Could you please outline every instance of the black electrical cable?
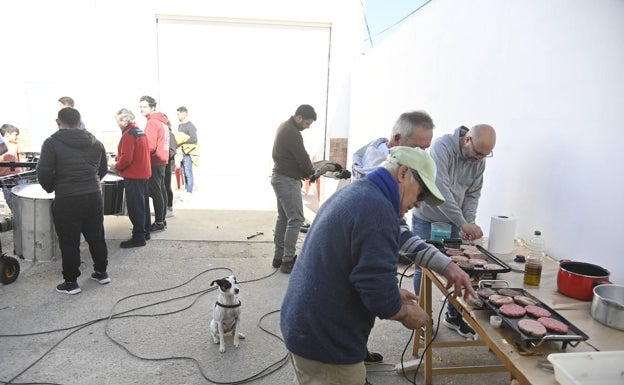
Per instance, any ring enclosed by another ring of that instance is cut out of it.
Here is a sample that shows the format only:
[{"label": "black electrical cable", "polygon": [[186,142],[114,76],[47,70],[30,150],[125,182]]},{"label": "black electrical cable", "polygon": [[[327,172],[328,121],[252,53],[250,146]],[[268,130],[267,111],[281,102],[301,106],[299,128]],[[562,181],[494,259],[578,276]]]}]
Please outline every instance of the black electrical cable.
[{"label": "black electrical cable", "polygon": [[[408,377],[405,371],[404,362],[404,357],[407,350],[412,341],[415,331],[410,332],[410,336],[401,355],[400,361],[402,374],[403,374],[404,378],[412,384],[416,385],[416,377],[421,367],[425,352],[428,350],[435,339],[438,333],[443,310],[444,310],[449,297],[453,294],[454,291],[450,291],[445,297],[444,301],[440,309],[438,316],[436,328],[431,340],[425,347],[422,352],[420,361],[414,372],[413,380]],[[402,285],[402,281],[405,276],[408,269],[414,265],[414,261],[407,265],[401,274],[401,278],[399,280],[399,287],[403,286]]]},{"label": "black electrical cable", "polygon": [[[221,385],[234,385],[247,383],[266,376],[282,367],[287,361],[288,354],[286,356],[257,373],[247,378],[239,380],[227,382],[219,381],[212,379],[205,374],[199,362],[194,357],[180,356],[176,356],[157,358],[144,357],[134,353],[124,345],[109,334],[109,328],[110,322],[114,317],[114,310],[116,306],[127,299],[144,295],[170,290],[186,284],[186,283],[173,288],[151,292],[134,294],[122,298],[116,302],[111,310],[111,314],[107,320],[104,331],[106,336],[113,342],[132,356],[147,361],[167,361],[172,360],[189,361],[195,364],[203,378],[210,382]],[[274,274],[278,270],[275,270],[270,276]],[[244,283],[248,281],[242,281],[239,283]],[[276,334],[268,333],[274,336]],[[199,298],[198,296],[194,302]],[[261,328],[262,330],[266,331],[265,329]],[[269,372],[265,372],[269,369]],[[204,294],[203,292],[200,296]],[[265,317],[263,316],[261,320]]]},{"label": "black electrical cable", "polygon": [[[159,361],[180,359],[191,360],[198,366],[200,373],[206,380],[222,385],[231,385],[247,383],[266,376],[282,368],[288,361],[288,354],[259,372],[245,379],[232,382],[217,382],[209,378],[204,374],[198,361],[190,357],[172,357],[153,359],[140,357],[132,352],[108,334],[108,325],[112,319],[116,319],[134,317],[155,317],[173,314],[186,310],[193,306],[204,294],[216,290],[216,287],[213,287],[177,297],[137,307],[118,313],[114,313],[115,307],[121,302],[127,299],[144,295],[166,292],[172,290],[185,286],[200,276],[210,271],[225,270],[232,273],[232,270],[228,268],[213,268],[202,271],[184,283],[169,288],[136,294],[124,297],[116,302],[111,310],[109,316],[93,320],[71,327],[31,333],[19,334],[10,334],[0,335],[0,337],[16,337],[31,336],[43,334],[50,334],[55,332],[73,330],[57,342],[40,357],[33,362],[7,382],[0,380],[0,384],[25,385],[63,385],[54,383],[42,382],[17,383],[13,381],[38,363],[61,343],[77,332],[85,328],[101,321],[106,321],[105,328],[105,334],[111,341],[121,347],[131,355],[137,358],[150,361]],[[197,296],[189,305],[176,310],[163,313],[153,314],[127,314],[135,311],[193,296]],[[283,341],[279,336],[262,327],[261,323],[264,318],[269,315],[280,311],[279,310],[263,315],[259,321],[258,327],[267,333]],[[276,273],[277,269],[267,276],[239,282],[240,284],[259,281],[268,278]]]}]

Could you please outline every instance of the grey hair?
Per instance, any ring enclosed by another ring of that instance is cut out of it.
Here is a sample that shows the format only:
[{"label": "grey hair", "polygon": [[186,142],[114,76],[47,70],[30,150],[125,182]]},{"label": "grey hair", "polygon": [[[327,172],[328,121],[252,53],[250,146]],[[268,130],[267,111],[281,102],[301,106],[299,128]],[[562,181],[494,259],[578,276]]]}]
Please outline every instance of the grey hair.
[{"label": "grey hair", "polygon": [[116,117],[119,119],[128,123],[135,123],[135,116],[132,111],[126,108],[122,108],[116,113]]},{"label": "grey hair", "polygon": [[417,110],[413,111],[402,113],[395,123],[392,129],[391,138],[394,138],[397,134],[400,135],[400,144],[404,144],[406,140],[412,137],[415,127],[418,126],[428,129],[434,129],[434,124],[429,114],[421,110]]}]

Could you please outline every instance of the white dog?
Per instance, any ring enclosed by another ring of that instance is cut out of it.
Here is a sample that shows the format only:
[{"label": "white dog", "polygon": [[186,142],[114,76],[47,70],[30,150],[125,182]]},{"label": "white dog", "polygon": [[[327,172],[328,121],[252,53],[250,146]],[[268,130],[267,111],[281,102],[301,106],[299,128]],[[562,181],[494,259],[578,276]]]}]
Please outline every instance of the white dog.
[{"label": "white dog", "polygon": [[221,279],[212,281],[211,286],[216,283],[219,287],[219,294],[213,310],[213,318],[210,325],[211,333],[215,344],[220,343],[219,351],[222,353],[226,352],[224,338],[224,333],[231,333],[234,338],[234,345],[237,349],[239,345],[239,338],[244,340],[245,336],[239,332],[241,308],[241,303],[237,296],[239,289],[236,284],[236,277],[233,275]]}]

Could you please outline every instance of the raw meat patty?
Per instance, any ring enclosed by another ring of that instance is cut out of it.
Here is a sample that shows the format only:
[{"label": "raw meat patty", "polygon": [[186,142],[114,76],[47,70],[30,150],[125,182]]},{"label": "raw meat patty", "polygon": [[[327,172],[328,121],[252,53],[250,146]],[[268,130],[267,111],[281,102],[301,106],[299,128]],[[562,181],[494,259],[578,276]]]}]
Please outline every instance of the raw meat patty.
[{"label": "raw meat patty", "polygon": [[487,259],[487,257],[479,251],[477,250],[466,250],[465,249],[464,254],[472,259],[473,258],[483,259]]},{"label": "raw meat patty", "polygon": [[497,306],[499,306],[507,304],[512,304],[513,302],[513,298],[508,296],[504,296],[497,294],[493,294],[488,297],[488,300],[493,304]]},{"label": "raw meat patty", "polygon": [[456,262],[459,267],[465,270],[472,270],[474,266],[467,261],[459,261],[457,262]]},{"label": "raw meat patty", "polygon": [[537,319],[537,321],[543,325],[550,331],[561,334],[565,334],[568,332],[569,328],[566,324],[562,322],[552,318],[546,317],[542,317]]},{"label": "raw meat patty", "polygon": [[498,294],[503,295],[514,297],[515,296],[521,295],[522,293],[516,290],[505,288],[501,289],[498,289]]},{"label": "raw meat patty", "polygon": [[525,308],[516,304],[512,303],[510,304],[506,304],[502,305],[499,309],[500,313],[508,317],[517,318],[524,316],[526,312]]},{"label": "raw meat patty", "polygon": [[515,302],[523,306],[532,305],[536,305],[537,303],[536,301],[531,298],[525,296],[519,295],[513,297]]},{"label": "raw meat patty", "polygon": [[461,262],[466,262],[470,259],[468,257],[461,255],[451,255],[450,257],[454,262],[458,262],[463,261]]},{"label": "raw meat patty", "polygon": [[472,258],[468,260],[469,263],[475,266],[483,266],[488,263],[485,260],[476,258]]},{"label": "raw meat patty", "polygon": [[528,315],[534,318],[549,317],[551,316],[551,313],[547,310],[538,306],[534,305],[526,305],[525,309]]},{"label": "raw meat patty", "polygon": [[488,263],[483,266],[485,270],[500,270],[502,267],[500,265],[493,263]]},{"label": "raw meat patty", "polygon": [[547,331],[545,327],[540,322],[530,319],[523,319],[518,322],[518,326],[521,331],[527,335],[535,337],[543,337]]},{"label": "raw meat patty", "polygon": [[490,297],[491,295],[495,295],[496,293],[496,291],[490,288],[486,287],[484,287],[477,289],[476,292],[479,296],[486,299]]},{"label": "raw meat patty", "polygon": [[463,251],[459,249],[447,248],[446,247],[445,252],[448,256],[455,256],[462,255],[463,253]]}]

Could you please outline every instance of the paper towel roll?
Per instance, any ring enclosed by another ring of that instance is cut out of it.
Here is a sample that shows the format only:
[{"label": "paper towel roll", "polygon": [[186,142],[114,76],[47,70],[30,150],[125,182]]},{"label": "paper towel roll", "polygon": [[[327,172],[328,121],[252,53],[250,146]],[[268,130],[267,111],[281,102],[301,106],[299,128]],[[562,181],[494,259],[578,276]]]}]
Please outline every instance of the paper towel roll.
[{"label": "paper towel roll", "polygon": [[517,222],[514,217],[503,215],[496,215],[491,217],[490,229],[488,241],[488,249],[490,252],[504,254],[511,253],[514,248],[514,242]]}]

